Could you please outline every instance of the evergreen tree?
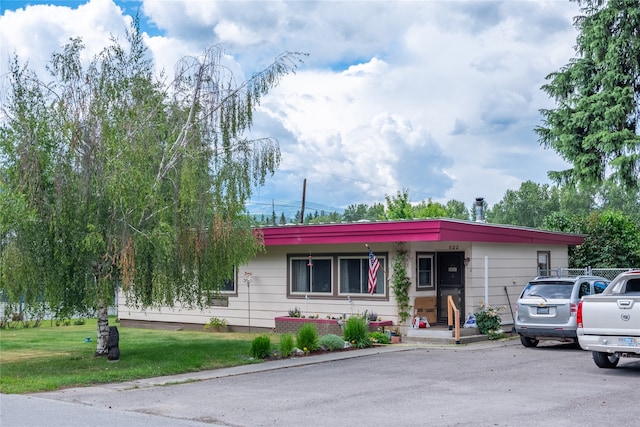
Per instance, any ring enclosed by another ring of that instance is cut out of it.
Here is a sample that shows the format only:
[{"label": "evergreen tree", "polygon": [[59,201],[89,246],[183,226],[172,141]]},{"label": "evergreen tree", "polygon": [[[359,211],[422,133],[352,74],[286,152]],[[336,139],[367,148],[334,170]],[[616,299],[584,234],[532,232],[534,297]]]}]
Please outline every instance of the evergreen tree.
[{"label": "evergreen tree", "polygon": [[548,83],[541,88],[558,104],[555,109],[541,110],[544,124],[536,129],[541,143],[546,147],[551,148],[572,164],[572,169],[550,172],[550,176],[558,183],[567,183],[571,185],[597,184],[609,179],[627,188],[636,189],[640,186],[640,61],[640,0],[578,0],[583,14],[575,19],[575,25],[579,32],[576,49],[577,56],[560,70],[547,76]]}]

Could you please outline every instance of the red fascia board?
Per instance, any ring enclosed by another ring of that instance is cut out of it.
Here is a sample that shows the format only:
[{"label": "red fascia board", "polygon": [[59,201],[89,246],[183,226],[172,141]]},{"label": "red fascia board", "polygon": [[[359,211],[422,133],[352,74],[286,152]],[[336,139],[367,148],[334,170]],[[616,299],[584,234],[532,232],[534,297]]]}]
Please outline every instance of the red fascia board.
[{"label": "red fascia board", "polygon": [[442,241],[468,241],[492,243],[535,244],[570,245],[581,245],[584,241],[584,236],[582,235],[549,231],[521,227],[497,225],[482,223],[453,223],[444,221],[442,226],[440,235]]},{"label": "red fascia board", "polygon": [[517,227],[449,220],[409,220],[407,221],[395,221],[360,223],[309,225],[304,225],[269,227],[262,229],[265,245],[270,246],[313,244],[340,244],[378,242],[422,241],[459,241],[505,243],[574,245],[583,244],[584,236],[574,234],[562,233]]},{"label": "red fascia board", "polygon": [[435,236],[428,236],[439,231],[426,228],[419,231],[424,234],[423,239],[417,238],[415,225],[410,227],[410,223],[394,222],[377,222],[375,223],[360,223],[313,225],[271,227],[263,229],[265,245],[269,246],[286,245],[317,244],[336,244],[365,243],[369,241],[384,242],[427,240],[437,241],[439,239]]}]

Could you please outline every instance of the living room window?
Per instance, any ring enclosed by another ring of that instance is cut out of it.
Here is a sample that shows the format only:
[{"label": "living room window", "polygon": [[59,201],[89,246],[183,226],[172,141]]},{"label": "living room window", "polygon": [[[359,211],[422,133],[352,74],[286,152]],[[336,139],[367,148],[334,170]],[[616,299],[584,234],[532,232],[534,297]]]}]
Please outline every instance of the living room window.
[{"label": "living room window", "polygon": [[[369,294],[368,278],[369,272],[369,256],[362,257],[339,257],[339,294]],[[384,278],[385,264],[385,257],[377,257],[380,265],[376,275],[376,286],[373,295],[385,295],[385,282]]]},{"label": "living room window", "polygon": [[290,285],[291,293],[314,293],[331,294],[333,289],[332,282],[332,257],[309,257],[305,258],[299,257],[292,257],[290,260]]}]

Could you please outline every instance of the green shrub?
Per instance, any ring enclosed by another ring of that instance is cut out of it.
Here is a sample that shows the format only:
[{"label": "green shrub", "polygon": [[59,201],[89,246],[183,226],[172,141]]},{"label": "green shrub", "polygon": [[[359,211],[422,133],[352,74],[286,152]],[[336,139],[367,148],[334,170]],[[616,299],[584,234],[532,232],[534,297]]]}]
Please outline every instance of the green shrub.
[{"label": "green shrub", "polygon": [[375,331],[370,334],[370,341],[374,343],[385,344],[389,344],[390,342],[390,338],[384,333],[380,331]]},{"label": "green shrub", "polygon": [[316,328],[314,324],[310,323],[305,323],[299,330],[297,334],[297,344],[298,348],[306,352],[316,350],[318,347],[318,333]]},{"label": "green shrub", "polygon": [[482,302],[475,314],[476,324],[480,333],[487,335],[490,340],[502,338],[503,331],[501,328],[501,318],[499,314],[503,307],[492,307],[483,303]]},{"label": "green shrub", "polygon": [[318,345],[323,348],[329,351],[341,350],[344,349],[345,341],[340,337],[334,334],[326,334],[321,337],[318,341]]},{"label": "green shrub", "polygon": [[283,334],[280,339],[279,348],[280,353],[282,357],[286,357],[290,356],[293,351],[294,347],[294,343],[293,336],[290,334]]},{"label": "green shrub", "polygon": [[271,356],[271,342],[269,336],[263,335],[265,336],[259,336],[255,338],[252,342],[250,350],[250,355],[256,358],[263,359]]},{"label": "green shrub", "polygon": [[223,329],[227,327],[227,323],[226,319],[216,318],[218,317],[212,317],[208,323],[204,325],[205,330],[206,329],[211,329],[218,330]]},{"label": "green shrub", "polygon": [[343,335],[344,333],[344,340],[349,342],[353,347],[362,348],[369,347],[371,344],[369,337],[368,326],[365,318],[357,317],[350,317],[344,326]]}]

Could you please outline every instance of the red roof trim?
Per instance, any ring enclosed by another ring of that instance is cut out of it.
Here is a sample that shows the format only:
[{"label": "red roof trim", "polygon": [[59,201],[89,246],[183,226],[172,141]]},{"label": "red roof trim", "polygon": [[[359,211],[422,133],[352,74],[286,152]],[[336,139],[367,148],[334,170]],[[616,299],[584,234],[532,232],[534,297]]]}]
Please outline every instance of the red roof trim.
[{"label": "red roof trim", "polygon": [[445,219],[419,220],[351,223],[267,227],[262,229],[266,246],[317,244],[338,244],[380,242],[419,241],[459,241],[495,243],[571,245],[581,245],[585,237],[577,234],[554,232],[529,228]]}]

